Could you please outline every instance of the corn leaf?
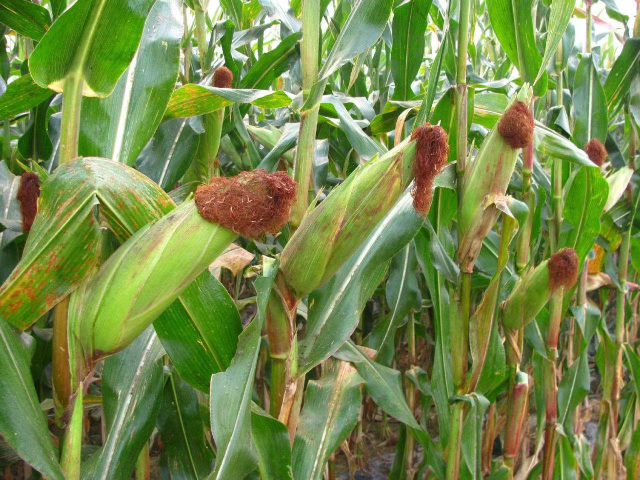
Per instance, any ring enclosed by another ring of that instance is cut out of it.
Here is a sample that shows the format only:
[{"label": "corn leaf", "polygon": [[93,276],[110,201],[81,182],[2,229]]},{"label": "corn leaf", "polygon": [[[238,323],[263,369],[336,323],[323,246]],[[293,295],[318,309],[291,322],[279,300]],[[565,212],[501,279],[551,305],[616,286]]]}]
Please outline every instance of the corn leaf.
[{"label": "corn leaf", "polygon": [[25,0],[3,0],[0,4],[0,23],[5,25],[14,30],[19,34],[34,40],[40,40],[51,24],[51,18],[47,9],[35,3]]},{"label": "corn leaf", "polygon": [[319,380],[310,380],[306,389],[304,406],[300,415],[300,421],[293,447],[293,473],[295,478],[314,480],[323,478],[324,466],[332,452],[338,448],[357,423],[362,398],[360,385],[364,381],[350,363],[331,359],[325,363],[323,377]]},{"label": "corn leaf", "polygon": [[583,147],[593,138],[597,139],[604,144],[606,140],[608,128],[608,114],[605,93],[599,79],[591,54],[584,54],[578,65],[574,80],[573,103],[575,114],[575,124],[573,134],[576,146]]},{"label": "corn leaf", "polygon": [[157,428],[164,447],[161,454],[160,466],[162,474],[168,478],[179,478],[196,480],[205,477],[210,471],[213,455],[206,442],[204,425],[200,412],[200,406],[196,391],[183,380],[174,371],[169,376],[164,389],[161,409],[157,419]]},{"label": "corn leaf", "polygon": [[157,417],[162,401],[162,394],[166,379],[163,371],[162,362],[163,348],[151,326],[133,342],[128,348],[106,360],[102,376],[103,405],[107,431],[107,437],[103,447],[97,452],[82,466],[83,478],[98,480],[129,478],[142,447],[148,440],[155,426]]},{"label": "corn leaf", "polygon": [[48,429],[47,421],[40,406],[29,367],[30,359],[27,349],[22,343],[18,334],[0,317],[0,405],[0,433],[13,449],[25,460],[44,475],[55,480],[65,479]]},{"label": "corn leaf", "polygon": [[81,156],[94,156],[107,158],[132,165],[159,125],[174,88],[178,73],[181,40],[183,35],[182,12],[178,0],[158,0],[151,9],[143,31],[139,47],[128,68],[120,78],[111,94],[105,98],[84,98],[82,102],[82,115],[78,151]]},{"label": "corn leaf", "polygon": [[107,96],[113,91],[118,80],[131,61],[138,46],[146,18],[154,2],[149,0],[132,3],[126,0],[78,0],[65,11],[53,24],[38,44],[29,58],[29,69],[35,81],[41,86],[62,92],[65,78],[70,74],[79,75],[84,81],[83,96]]},{"label": "corn leaf", "polygon": [[638,76],[638,65],[640,65],[640,38],[630,38],[624,44],[622,51],[616,60],[606,80],[603,88],[607,99],[607,105],[610,111],[616,110],[620,102],[628,92],[633,79]]},{"label": "corn leaf", "polygon": [[53,91],[47,88],[43,88],[35,82],[30,74],[26,74],[8,84],[5,93],[0,98],[0,118],[10,118],[20,113],[26,112],[40,104],[52,95]]},{"label": "corn leaf", "polygon": [[206,270],[196,279],[180,297],[155,320],[154,327],[181,377],[193,386],[204,392],[209,392],[210,375],[227,370],[235,353],[238,337],[242,331],[241,319],[232,298],[221,283]]},{"label": "corn leaf", "polygon": [[258,457],[255,446],[251,439],[251,403],[256,365],[262,339],[261,334],[266,314],[266,307],[277,270],[277,263],[265,263],[265,271],[263,276],[256,280],[257,300],[257,316],[241,334],[238,340],[238,347],[232,363],[224,373],[215,374],[211,378],[210,401],[211,430],[217,446],[216,466],[214,471],[207,479],[223,479],[227,480],[242,479],[254,470],[258,464]]}]

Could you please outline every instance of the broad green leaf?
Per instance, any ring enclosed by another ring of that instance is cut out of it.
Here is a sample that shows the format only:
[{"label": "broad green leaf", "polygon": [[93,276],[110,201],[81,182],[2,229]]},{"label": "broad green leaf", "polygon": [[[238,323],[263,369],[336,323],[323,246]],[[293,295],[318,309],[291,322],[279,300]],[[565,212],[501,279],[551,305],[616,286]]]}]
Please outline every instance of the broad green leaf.
[{"label": "broad green leaf", "polygon": [[535,79],[536,82],[544,73],[549,63],[556,53],[558,45],[562,39],[571,18],[575,5],[575,0],[554,0],[551,4],[547,30],[547,36],[543,58]]},{"label": "broad green leaf", "polygon": [[165,349],[181,377],[190,384],[204,392],[208,392],[211,375],[224,371],[228,368],[235,353],[239,334],[243,331],[241,319],[233,300],[221,283],[206,270],[183,292],[179,298],[154,321],[154,327]]},{"label": "broad green leaf", "polygon": [[40,86],[49,88],[62,93],[65,78],[70,74],[77,75],[84,80],[83,96],[107,96],[112,92],[118,80],[131,61],[138,46],[146,18],[154,0],[142,0],[135,2],[124,0],[78,0],[72,5],[57,19],[38,44],[29,58],[29,69],[34,79]]},{"label": "broad green leaf", "polygon": [[128,68],[120,78],[112,93],[107,98],[84,98],[82,102],[82,113],[78,149],[79,155],[103,157],[132,165],[159,125],[174,88],[178,74],[181,41],[183,33],[182,18],[182,10],[178,0],[157,0],[150,12],[145,25],[139,47]]},{"label": "broad green leaf", "polygon": [[428,85],[416,120],[415,125],[420,125],[430,120],[432,106],[437,92],[437,87],[442,67],[444,52],[446,48],[445,42],[441,42],[437,53],[433,63],[431,65],[429,71]]},{"label": "broad green leaf", "polygon": [[47,421],[40,406],[29,367],[30,361],[28,350],[19,338],[19,333],[15,331],[0,317],[0,405],[0,433],[18,455],[40,472],[47,477],[57,480],[63,480],[64,476],[48,429]]},{"label": "broad green leaf", "polygon": [[227,89],[191,84],[187,84],[172,93],[165,115],[164,119],[195,116],[213,112],[234,103],[250,103],[261,108],[278,108],[287,106],[291,104],[291,98],[283,91],[254,90],[240,89]]},{"label": "broad green leaf", "polygon": [[272,417],[265,411],[253,404],[251,416],[251,428],[252,438],[258,455],[260,476],[264,480],[293,480],[291,466],[291,447],[289,433],[285,425]]},{"label": "broad green leaf", "polygon": [[304,110],[310,110],[319,102],[329,78],[337,69],[375,44],[381,36],[387,24],[393,4],[393,0],[359,0],[352,9],[344,25],[340,31],[326,60],[318,74],[318,81],[312,88],[308,98],[302,108]]},{"label": "broad green leaf", "polygon": [[257,313],[255,318],[240,335],[236,353],[228,369],[223,373],[218,373],[212,376],[209,402],[212,434],[217,446],[216,464],[214,472],[207,478],[224,480],[243,479],[258,466],[258,458],[255,446],[251,439],[251,405],[254,379],[261,342],[261,332],[265,321],[267,304],[277,269],[277,262],[267,261],[263,258],[265,270],[263,275],[254,282],[257,292]]},{"label": "broad green leaf", "polygon": [[629,344],[623,345],[623,350],[627,365],[630,376],[633,381],[634,386],[636,393],[640,399],[640,358],[636,352],[632,348]]},{"label": "broad green leaf", "polygon": [[43,185],[39,203],[39,210],[28,239],[22,259],[7,281],[0,288],[0,314],[10,323],[22,329],[26,328],[71,292],[97,267],[100,235],[99,219],[103,218],[119,240],[123,241],[139,228],[158,218],[157,210],[167,212],[174,208],[170,198],[146,177],[133,169],[107,159],[87,158],[67,163],[58,168]]},{"label": "broad green leaf", "polygon": [[347,362],[330,359],[324,365],[324,376],[319,380],[310,380],[306,388],[304,404],[300,417],[300,422],[293,445],[293,470],[294,478],[316,480],[323,478],[325,464],[330,456],[341,444],[357,423],[362,399],[361,388],[362,379],[353,366]]},{"label": "broad green leaf", "polygon": [[355,329],[360,318],[360,313],[382,279],[387,269],[389,261],[414,237],[423,221],[413,208],[410,193],[406,192],[376,227],[362,246],[325,285],[311,293],[309,301],[310,305],[305,336],[299,343],[299,374],[306,372],[336,351]]},{"label": "broad green leaf", "polygon": [[608,114],[605,94],[599,79],[591,54],[584,54],[578,65],[574,79],[573,102],[575,114],[575,123],[573,135],[576,144],[580,147],[584,148],[588,141],[594,138],[605,144],[608,128]]},{"label": "broad green leaf", "polygon": [[142,151],[140,155],[135,162],[136,169],[143,173],[150,178],[166,191],[170,191],[186,172],[195,157],[199,143],[199,135],[194,129],[189,118],[170,119],[160,124],[153,137]]},{"label": "broad green leaf", "polygon": [[273,131],[247,125],[247,129],[252,136],[260,143],[264,146],[270,149],[269,153],[263,158],[257,168],[262,168],[272,172],[276,170],[279,161],[281,157],[289,155],[289,159],[293,164],[293,156],[286,153],[296,146],[298,138],[300,123],[287,123],[283,128],[281,133],[277,130]]},{"label": "broad green leaf", "polygon": [[537,48],[535,40],[535,26],[532,16],[532,0],[521,0],[517,1],[507,0],[487,0],[486,4],[493,29],[500,43],[510,60],[518,69],[524,81],[534,85],[534,94],[539,97],[547,91],[547,75],[545,70],[537,81],[538,72],[542,69],[542,57]]},{"label": "broad green leaf", "polygon": [[397,100],[410,100],[414,95],[411,89],[411,85],[415,78],[423,61],[425,40],[425,32],[427,25],[427,16],[432,3],[432,0],[408,0],[395,7],[393,15],[392,30],[393,41],[391,53],[391,69],[395,85],[393,98]]},{"label": "broad green leaf", "polygon": [[51,24],[51,18],[48,11],[43,7],[28,0],[3,0],[0,4],[0,23],[1,23],[14,30],[19,34],[34,40],[40,40]]},{"label": "broad green leaf", "polygon": [[633,79],[637,77],[640,63],[640,38],[630,38],[624,44],[622,51],[616,60],[604,84],[604,91],[606,95],[608,108],[612,112],[617,109],[618,104],[622,100],[629,90]]},{"label": "broad green leaf", "polygon": [[162,442],[163,448],[161,453],[160,466],[164,478],[189,479],[197,480],[204,477],[210,472],[213,456],[206,442],[204,423],[200,414],[200,406],[196,391],[183,380],[173,371],[169,376],[164,388],[162,404],[157,420],[158,433]]},{"label": "broad green leaf", "polygon": [[577,254],[581,266],[587,254],[592,247],[600,231],[600,218],[608,196],[608,185],[598,168],[581,167],[575,175],[566,196],[563,215],[565,224],[569,225],[568,229],[563,228],[560,238],[560,246],[573,248]]},{"label": "broad green leaf", "polygon": [[408,406],[402,389],[401,382],[402,377],[399,371],[374,362],[370,357],[376,352],[369,349],[363,350],[348,339],[334,356],[339,359],[353,363],[365,383],[365,388],[375,403],[388,414],[407,425],[415,429],[421,429]]},{"label": "broad green leaf", "polygon": [[155,427],[156,419],[162,403],[162,394],[165,381],[162,364],[163,349],[153,329],[150,327],[123,351],[110,357],[105,361],[102,377],[102,389],[103,405],[107,434],[106,440],[102,448],[92,456],[82,468],[82,478],[98,480],[129,478],[142,447],[148,440]]},{"label": "broad green leaf", "polygon": [[[243,77],[240,83],[240,87],[244,89],[268,89],[274,81],[284,73],[288,69],[291,62],[297,56],[296,47],[301,38],[302,34],[298,32],[285,37],[275,48],[259,56],[258,61],[253,64],[249,70]],[[265,107],[268,108],[277,108],[275,107]]]},{"label": "broad green leaf", "polygon": [[10,118],[20,113],[26,112],[42,103],[53,94],[52,90],[40,87],[33,79],[29,73],[19,78],[8,84],[6,91],[0,98],[0,118]]}]

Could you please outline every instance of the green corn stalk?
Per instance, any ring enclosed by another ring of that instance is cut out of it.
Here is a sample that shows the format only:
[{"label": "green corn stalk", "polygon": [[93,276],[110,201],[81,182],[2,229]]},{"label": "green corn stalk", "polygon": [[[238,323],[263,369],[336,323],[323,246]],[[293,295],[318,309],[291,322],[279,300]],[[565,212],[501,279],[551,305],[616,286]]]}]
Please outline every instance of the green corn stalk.
[{"label": "green corn stalk", "polygon": [[[513,148],[506,139],[501,136],[497,125],[483,142],[479,152],[472,164],[467,168],[464,178],[464,190],[459,208],[459,238],[458,261],[463,272],[471,273],[484,239],[493,227],[499,214],[499,209],[494,205],[494,201],[497,196],[504,195],[514,170],[520,148]],[[512,101],[511,106],[516,101],[529,105],[531,101],[533,90],[527,83],[521,89]]]}]

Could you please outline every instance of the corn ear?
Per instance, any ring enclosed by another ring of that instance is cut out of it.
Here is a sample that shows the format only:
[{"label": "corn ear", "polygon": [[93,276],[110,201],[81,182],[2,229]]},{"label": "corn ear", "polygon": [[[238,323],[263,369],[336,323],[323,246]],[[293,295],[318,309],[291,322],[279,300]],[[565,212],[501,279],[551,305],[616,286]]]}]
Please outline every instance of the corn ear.
[{"label": "corn ear", "polygon": [[522,439],[524,422],[528,415],[529,379],[527,374],[523,372],[518,372],[516,376],[515,383],[509,395],[509,400],[507,410],[506,426],[505,431],[504,454],[506,463],[513,462],[517,455]]},{"label": "corn ear", "polygon": [[155,224],[142,229],[121,246],[103,265],[97,274],[79,290],[80,294],[72,296],[69,321],[70,331],[82,348],[85,364],[126,347],[175,300],[182,290],[202,272],[235,239],[236,234],[221,226],[204,220],[200,215],[193,201],[187,201]]},{"label": "corn ear", "polygon": [[333,190],[322,203],[305,216],[298,229],[287,244],[281,256],[281,271],[290,287],[298,297],[302,297],[328,281],[359,247],[380,220],[396,202],[411,180],[410,173],[416,150],[416,142],[407,139],[387,153],[359,167],[339,186]]},{"label": "corn ear", "polygon": [[[508,138],[501,132],[500,121],[484,140],[477,156],[465,173],[463,194],[460,206],[459,227],[460,236],[458,254],[458,260],[463,271],[471,273],[484,239],[493,227],[499,214],[499,210],[493,202],[493,198],[505,195],[511,177],[515,168],[517,157],[522,145],[532,139],[524,137],[533,135],[533,120],[531,119],[531,132],[527,124],[522,135],[514,135],[521,138]],[[529,85],[524,85],[501,119],[506,119],[515,103],[529,105],[533,91]]]},{"label": "corn ear", "polygon": [[541,263],[534,269],[529,270],[526,274],[522,276],[507,299],[502,303],[503,323],[506,328],[514,330],[525,326],[531,322],[544,307],[556,290],[560,288],[568,288],[575,284],[578,272],[578,257],[573,249],[565,248]]}]

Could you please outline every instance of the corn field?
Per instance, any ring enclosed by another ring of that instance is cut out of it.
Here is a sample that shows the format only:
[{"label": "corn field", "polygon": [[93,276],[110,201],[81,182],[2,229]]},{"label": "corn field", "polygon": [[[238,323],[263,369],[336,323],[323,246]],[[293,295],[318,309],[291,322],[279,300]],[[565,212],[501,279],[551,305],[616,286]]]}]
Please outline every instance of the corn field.
[{"label": "corn field", "polygon": [[0,478],[65,480],[189,479],[234,480],[441,479],[640,479],[640,177],[633,174],[640,161],[640,0],[0,0]]}]

